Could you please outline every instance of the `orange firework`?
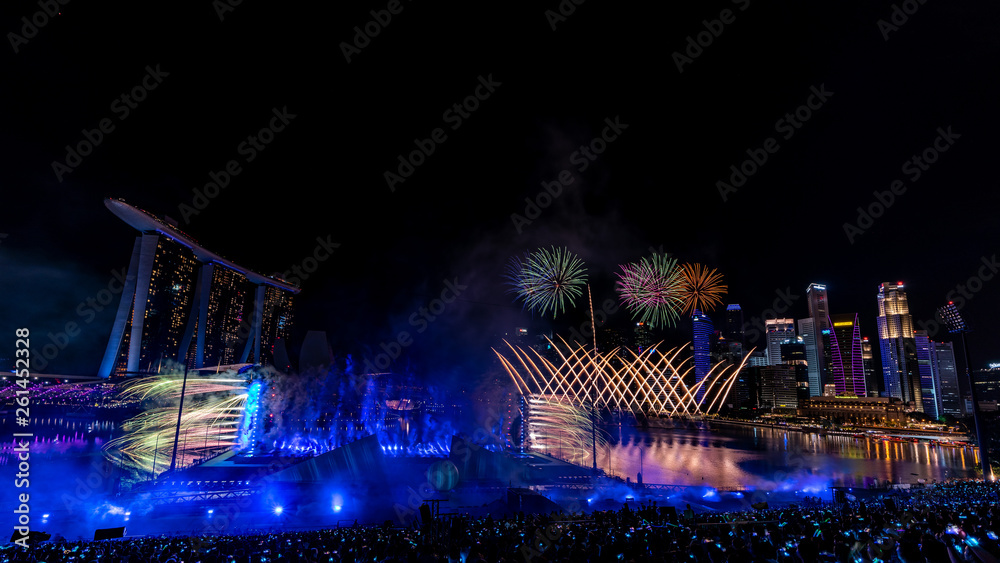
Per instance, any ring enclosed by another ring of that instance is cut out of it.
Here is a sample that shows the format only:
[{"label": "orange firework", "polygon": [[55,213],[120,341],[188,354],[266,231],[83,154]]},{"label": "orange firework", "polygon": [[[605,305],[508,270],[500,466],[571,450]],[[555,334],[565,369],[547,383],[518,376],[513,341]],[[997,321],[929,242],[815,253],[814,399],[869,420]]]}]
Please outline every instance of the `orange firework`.
[{"label": "orange firework", "polygon": [[683,281],[681,285],[681,294],[684,299],[684,314],[691,315],[696,309],[707,313],[722,303],[721,297],[727,293],[727,285],[723,284],[723,276],[715,270],[698,263],[686,264],[682,267]]}]

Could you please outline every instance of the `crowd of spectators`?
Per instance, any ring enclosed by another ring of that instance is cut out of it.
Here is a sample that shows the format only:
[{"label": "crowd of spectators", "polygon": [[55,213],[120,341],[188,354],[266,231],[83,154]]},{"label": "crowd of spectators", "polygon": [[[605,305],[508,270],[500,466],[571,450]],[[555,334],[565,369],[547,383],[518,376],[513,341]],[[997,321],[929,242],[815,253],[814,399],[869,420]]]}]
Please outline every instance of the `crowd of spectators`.
[{"label": "crowd of spectators", "polygon": [[980,481],[956,481],[905,490],[877,491],[866,499],[804,503],[781,507],[696,513],[688,507],[665,507],[652,503],[628,503],[618,510],[574,514],[514,515],[505,519],[456,517],[407,528],[388,526],[354,526],[312,531],[256,532],[217,536],[140,537],[96,542],[42,542],[27,548],[11,545],[0,551],[1,562],[92,562],[205,563],[228,562],[270,563],[292,561],[315,563],[436,563],[595,562],[608,563],[694,561],[699,562],[797,562],[832,561],[853,563],[995,561],[1000,549],[1000,509],[997,502],[1000,484]]}]

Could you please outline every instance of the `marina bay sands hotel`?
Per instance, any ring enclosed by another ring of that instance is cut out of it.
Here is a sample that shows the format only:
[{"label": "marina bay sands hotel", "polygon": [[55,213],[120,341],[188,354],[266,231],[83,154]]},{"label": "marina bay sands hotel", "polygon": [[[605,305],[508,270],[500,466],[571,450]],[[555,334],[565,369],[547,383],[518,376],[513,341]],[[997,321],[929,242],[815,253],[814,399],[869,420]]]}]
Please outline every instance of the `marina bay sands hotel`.
[{"label": "marina bay sands hotel", "polygon": [[140,232],[134,244],[123,292],[107,347],[99,371],[101,377],[141,373],[155,373],[162,361],[171,360],[195,368],[249,362],[286,368],[288,359],[283,347],[293,320],[292,299],[301,289],[283,280],[258,274],[210,252],[172,224],[119,200],[106,199],[105,204],[111,212]]}]

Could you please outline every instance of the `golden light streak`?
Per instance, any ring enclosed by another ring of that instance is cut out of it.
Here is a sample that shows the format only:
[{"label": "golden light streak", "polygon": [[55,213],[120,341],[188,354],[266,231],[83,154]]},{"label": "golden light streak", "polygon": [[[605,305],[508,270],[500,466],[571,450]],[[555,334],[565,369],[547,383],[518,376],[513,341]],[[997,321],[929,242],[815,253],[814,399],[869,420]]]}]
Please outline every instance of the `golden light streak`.
[{"label": "golden light streak", "polygon": [[[246,400],[247,379],[230,373],[208,378],[189,374],[185,387],[182,374],[172,372],[129,382],[122,396],[141,400],[149,405],[147,409],[123,424],[124,435],[110,441],[104,447],[104,455],[114,462],[128,468],[142,478],[161,473],[169,468],[174,448],[175,436],[178,444],[176,467],[182,467],[232,448],[236,443]],[[184,389],[184,404],[179,433],[177,429],[177,415],[182,386]]]},{"label": "golden light streak", "polygon": [[[502,364],[521,394],[534,397],[543,397],[546,403],[582,407],[589,401],[590,389],[596,387],[595,405],[638,413],[662,415],[701,415],[713,412],[724,404],[739,374],[745,367],[748,355],[736,366],[721,362],[715,364],[701,381],[689,385],[693,367],[690,357],[678,362],[678,356],[687,345],[659,352],[660,343],[643,353],[617,348],[606,355],[589,351],[582,345],[573,345],[559,337],[560,344],[547,340],[561,363],[554,363],[534,348],[530,353],[505,341],[516,359],[512,361],[494,349]],[[622,362],[620,369],[615,367],[615,360]],[[702,388],[701,400],[696,396]]]}]

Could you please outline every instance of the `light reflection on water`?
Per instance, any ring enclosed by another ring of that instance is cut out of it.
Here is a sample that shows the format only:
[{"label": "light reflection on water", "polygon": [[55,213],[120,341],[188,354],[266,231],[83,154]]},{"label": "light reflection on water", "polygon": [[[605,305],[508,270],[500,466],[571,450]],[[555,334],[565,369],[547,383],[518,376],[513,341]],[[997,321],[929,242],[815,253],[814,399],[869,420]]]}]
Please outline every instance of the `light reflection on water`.
[{"label": "light reflection on water", "polygon": [[724,487],[748,486],[784,489],[822,488],[830,485],[865,486],[874,478],[904,482],[974,476],[978,461],[976,449],[932,445],[928,442],[890,442],[845,436],[828,436],[775,429],[717,424],[708,429],[690,425],[672,428],[652,428],[644,430],[622,426],[610,428],[612,444],[607,451],[598,453],[599,466],[611,473],[636,480],[641,464],[644,483],[651,483]]},{"label": "light reflection on water", "polygon": [[[47,457],[51,455],[84,454],[99,451],[103,445],[119,432],[119,424],[113,421],[53,416],[47,417],[32,417],[26,427],[15,426],[13,417],[0,418],[0,466],[17,463],[17,455],[14,451],[18,441],[27,439],[30,443],[29,447],[31,455]],[[30,438],[14,438],[13,433],[30,433],[34,435]]]}]

